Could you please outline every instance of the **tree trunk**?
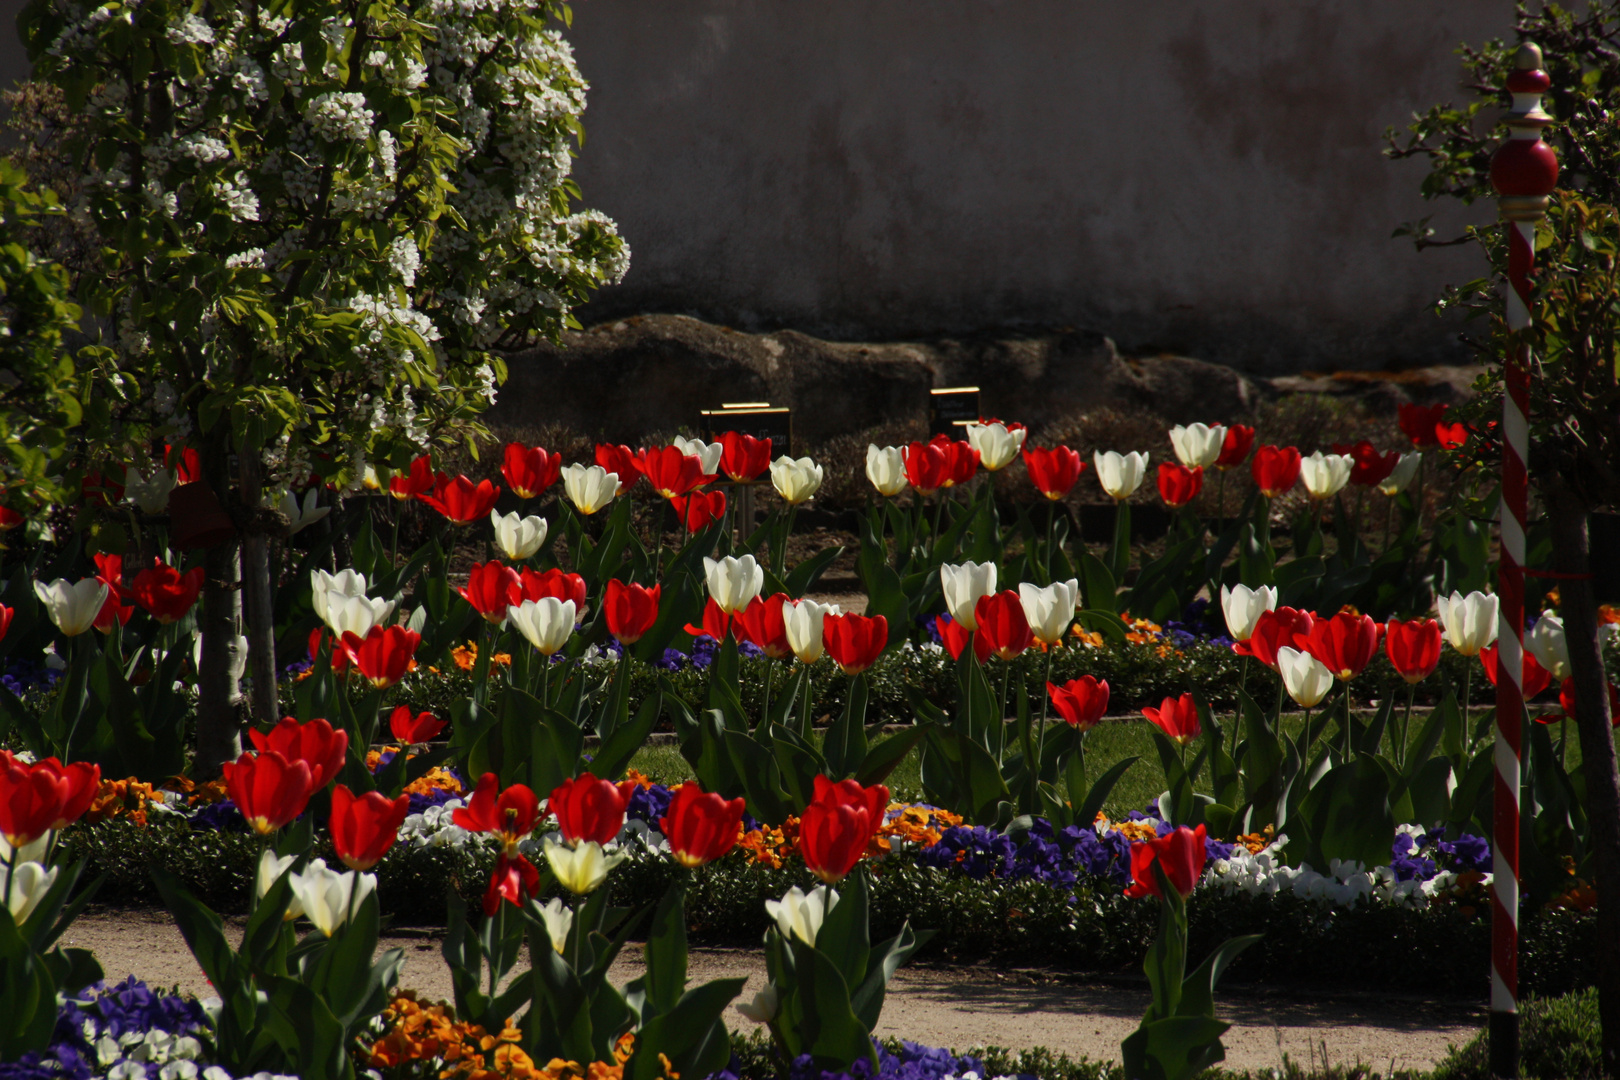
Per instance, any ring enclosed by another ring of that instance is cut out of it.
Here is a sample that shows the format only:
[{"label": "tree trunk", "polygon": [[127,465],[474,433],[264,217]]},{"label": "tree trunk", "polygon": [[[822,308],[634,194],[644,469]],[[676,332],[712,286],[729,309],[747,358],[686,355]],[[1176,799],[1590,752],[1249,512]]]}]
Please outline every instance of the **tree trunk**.
[{"label": "tree trunk", "polygon": [[204,558],[206,580],[202,595],[200,625],[202,648],[199,669],[199,695],[194,773],[200,779],[216,778],[223,763],[235,759],[241,752],[242,699],[240,681],[246,658],[237,641],[241,616],[237,542],[233,540],[207,549]]},{"label": "tree trunk", "polygon": [[1590,578],[1586,507],[1570,492],[1552,492],[1546,497],[1553,538],[1554,565],[1559,573],[1560,607],[1569,653],[1585,779],[1590,836],[1596,859],[1599,955],[1598,964],[1604,1075],[1620,1077],[1620,784],[1598,628],[1596,601]]},{"label": "tree trunk", "polygon": [[262,724],[274,724],[280,717],[275,654],[273,592],[269,556],[270,539],[264,527],[269,516],[261,513],[262,492],[261,471],[256,454],[246,454],[240,459],[241,495],[247,528],[242,541],[244,596],[248,625],[249,656],[252,664],[252,714]]}]

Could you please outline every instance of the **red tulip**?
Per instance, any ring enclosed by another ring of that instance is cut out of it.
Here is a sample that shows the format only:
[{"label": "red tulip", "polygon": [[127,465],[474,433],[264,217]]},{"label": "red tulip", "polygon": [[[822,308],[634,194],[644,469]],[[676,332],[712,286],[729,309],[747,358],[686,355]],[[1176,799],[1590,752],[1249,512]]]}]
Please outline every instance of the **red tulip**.
[{"label": "red tulip", "polygon": [[419,498],[432,492],[436,483],[429,456],[423,455],[414,459],[408,473],[393,476],[389,483],[389,494],[396,499],[403,501]]},{"label": "red tulip", "polygon": [[301,760],[290,762],[277,751],[265,751],[258,754],[243,753],[238,760],[224,764],[223,772],[228,794],[250,826],[261,835],[266,835],[292,822],[304,811],[311,793],[309,765]]},{"label": "red tulip", "polygon": [[845,674],[853,676],[869,668],[887,648],[888,628],[886,618],[881,615],[870,618],[854,614],[832,615],[824,616],[824,644],[826,652],[838,663]]},{"label": "red tulip", "polygon": [[910,443],[903,450],[903,461],[908,482],[920,495],[927,495],[946,485],[948,477],[948,460],[945,451],[937,445],[918,441]]},{"label": "red tulip", "polygon": [[1341,681],[1348,681],[1359,675],[1376,653],[1383,628],[1369,616],[1342,611],[1327,619],[1317,619],[1307,633],[1296,633],[1292,647],[1310,653]]},{"label": "red tulip", "polygon": [[184,617],[196,603],[205,579],[205,570],[200,566],[183,573],[155,558],[153,567],[141,571],[134,579],[130,591],[136,601],[160,623],[170,624]]},{"label": "red tulip", "polygon": [[0,506],[0,532],[9,531],[23,524],[26,520],[25,515],[10,507]]},{"label": "red tulip", "polygon": [[1410,684],[1421,682],[1435,671],[1441,654],[1442,633],[1439,623],[1432,619],[1417,619],[1406,621],[1392,619],[1386,624],[1385,645],[1386,654],[1398,673]]},{"label": "red tulip", "polygon": [[686,781],[677,788],[659,825],[659,829],[669,842],[672,855],[681,866],[696,868],[727,854],[737,844],[745,803],[742,797],[724,801],[718,794],[704,792],[696,781]]},{"label": "red tulip", "polygon": [[735,623],[739,637],[757,646],[771,659],[778,659],[793,654],[787,638],[783,611],[785,603],[790,599],[785,593],[778,592],[767,598],[755,597],[744,611],[735,614]]},{"label": "red tulip", "polygon": [[1452,450],[1460,448],[1468,441],[1470,430],[1467,424],[1459,422],[1454,424],[1437,424],[1435,431],[1436,440],[1441,449]]},{"label": "red tulip", "polygon": [[722,471],[733,481],[741,483],[752,483],[769,467],[772,454],[772,439],[758,439],[740,432],[729,431],[721,434],[719,440],[723,448],[720,462]]},{"label": "red tulip", "polygon": [[980,455],[967,440],[952,440],[943,435],[937,435],[930,441],[931,445],[939,447],[945,458],[945,473],[942,487],[950,487],[964,484],[971,480],[978,469],[980,461]]},{"label": "red tulip", "polygon": [[430,712],[422,712],[413,716],[408,706],[400,705],[391,713],[389,722],[390,730],[394,738],[405,744],[419,744],[428,742],[442,732],[447,725],[446,721],[438,719]]},{"label": "red tulip", "polygon": [[1407,435],[1414,447],[1437,446],[1436,428],[1442,423],[1449,406],[1443,403],[1425,407],[1414,404],[1403,404],[1399,406],[1398,415],[1399,425],[1403,433]]},{"label": "red tulip", "polygon": [[574,601],[577,617],[583,619],[586,608],[587,590],[583,576],[553,568],[541,574],[525,567],[520,576],[522,596],[512,601],[516,603],[526,600],[537,601],[545,597],[554,597],[561,601]]},{"label": "red tulip", "polygon": [[24,763],[7,751],[0,750],[0,835],[15,848],[33,842],[50,830],[61,829],[83,815],[99,792],[100,766],[78,761],[65,766],[54,756],[35,763]]},{"label": "red tulip", "polygon": [[1295,640],[1298,635],[1308,635],[1312,630],[1315,620],[1312,613],[1284,606],[1273,611],[1262,612],[1248,641],[1233,643],[1232,650],[1239,655],[1251,656],[1275,670],[1277,650],[1282,647],[1296,647]]},{"label": "red tulip", "polygon": [[1069,725],[1083,732],[1095,726],[1106,712],[1110,690],[1108,682],[1088,674],[1061,686],[1048,682],[1047,687],[1050,703]]},{"label": "red tulip", "polygon": [[0,604],[0,640],[4,639],[14,616],[14,609]]},{"label": "red tulip", "polygon": [[97,571],[96,578],[109,586],[103,605],[92,625],[100,632],[109,633],[115,623],[126,625],[135,608],[122,602],[132,594],[122,585],[122,556],[100,553],[93,556]]},{"label": "red tulip", "polygon": [[700,457],[683,453],[679,447],[672,445],[643,451],[639,464],[654,490],[669,500],[687,494],[706,482]]},{"label": "red tulip", "polygon": [[1165,836],[1131,845],[1131,868],[1133,884],[1124,891],[1127,897],[1138,898],[1148,895],[1162,896],[1157,874],[1152,870],[1155,861],[1162,867],[1169,882],[1183,899],[1191,893],[1201,877],[1207,856],[1205,825],[1200,824],[1195,830],[1182,826]]},{"label": "red tulip", "polygon": [[636,454],[625,445],[598,444],[595,450],[595,462],[606,471],[617,475],[619,479],[617,494],[622,495],[635,484],[642,474]]},{"label": "red tulip", "polygon": [[1292,488],[1299,478],[1301,469],[1301,454],[1296,447],[1281,448],[1271,445],[1264,445],[1257,450],[1251,465],[1252,474],[1257,485],[1268,498],[1274,498]]},{"label": "red tulip", "polygon": [[1188,468],[1176,462],[1161,462],[1158,468],[1158,488],[1164,502],[1171,508],[1180,508],[1196,498],[1202,487],[1203,467]]},{"label": "red tulip", "polygon": [[1065,497],[1074,486],[1085,467],[1078,453],[1064,446],[1048,449],[1032,447],[1024,449],[1022,454],[1029,477],[1036,488],[1050,500],[1056,501]]},{"label": "red tulip", "polygon": [[563,839],[571,845],[587,841],[605,844],[617,837],[624,823],[626,806],[637,785],[632,781],[616,783],[587,774],[565,781],[551,792],[548,805],[551,812],[556,817]]},{"label": "red tulip", "polygon": [[560,454],[549,454],[540,447],[527,447],[520,443],[514,442],[506,445],[501,472],[513,493],[524,499],[535,498],[559,479],[562,462]]},{"label": "red tulip", "polygon": [[[1546,714],[1536,717],[1537,722],[1547,724],[1563,720],[1575,721],[1577,704],[1573,678],[1566,678],[1561,684],[1559,696],[1560,711]],[[1620,727],[1620,687],[1613,682],[1607,682],[1607,688],[1611,718],[1611,726]]]},{"label": "red tulip", "polygon": [[434,491],[417,495],[418,499],[438,511],[455,524],[464,525],[487,518],[501,492],[501,488],[486,479],[475,485],[464,474],[451,478],[442,474],[435,477]]},{"label": "red tulip", "polygon": [[[86,503],[112,506],[122,501],[124,494],[124,485],[112,477],[97,471],[86,474],[81,481],[81,497]],[[116,472],[121,476],[124,471],[120,468]]]},{"label": "red tulip", "polygon": [[[1527,702],[1543,692],[1551,683],[1552,675],[1544,668],[1530,651],[1526,650],[1523,654],[1521,676],[1522,699]],[[1498,663],[1498,647],[1496,643],[1482,649],[1479,654],[1480,659],[1488,679],[1493,686],[1497,685],[1499,672]]]},{"label": "red tulip", "polygon": [[261,753],[276,752],[289,762],[303,761],[310,770],[311,793],[320,789],[335,778],[344,765],[350,738],[345,730],[335,730],[326,720],[318,718],[302,724],[292,717],[283,717],[267,734],[251,728],[248,733],[252,746]]},{"label": "red tulip", "polygon": [[650,588],[612,578],[607,584],[603,600],[603,609],[609,631],[624,645],[633,645],[655,625],[658,616],[661,586],[656,584]]},{"label": "red tulip", "polygon": [[517,855],[517,843],[533,831],[539,815],[539,801],[533,790],[522,784],[515,784],[497,793],[498,779],[494,773],[483,773],[468,803],[452,812],[452,824],[469,831],[494,833],[502,840],[508,857]]},{"label": "red tulip", "polygon": [[998,593],[980,597],[975,605],[974,615],[977,623],[976,634],[984,638],[987,651],[1004,660],[1011,660],[1020,654],[1033,643],[1034,637],[1018,593],[1010,589]]},{"label": "red tulip", "polygon": [[888,788],[880,784],[864,788],[851,778],[835,783],[819,773],[814,780],[813,797],[800,819],[800,850],[809,869],[823,882],[835,884],[847,876],[883,824],[889,798]]},{"label": "red tulip", "polygon": [[307,644],[308,655],[312,664],[317,660],[327,640],[331,641],[330,664],[332,672],[339,673],[346,671],[349,665],[349,656],[341,640],[335,636],[329,635],[319,626],[310,632]]},{"label": "red tulip", "polygon": [[724,516],[727,502],[725,493],[721,491],[706,492],[695,490],[688,495],[673,497],[669,501],[689,532],[698,532]]},{"label": "red tulip", "polygon": [[397,683],[409,669],[413,656],[422,636],[402,626],[394,625],[387,628],[373,626],[363,641],[351,632],[343,634],[343,642],[351,663],[369,680],[374,688],[384,689]]},{"label": "red tulip", "polygon": [[1349,480],[1351,484],[1366,487],[1376,486],[1389,477],[1399,460],[1401,454],[1397,451],[1380,454],[1367,439],[1351,444],[1333,443],[1333,453],[1351,456],[1354,461]]},{"label": "red tulip", "polygon": [[702,625],[685,624],[685,631],[694,636],[706,635],[718,642],[723,642],[732,629],[731,616],[718,605],[712,597],[705,602]]},{"label": "red tulip", "polygon": [[198,451],[194,448],[165,445],[164,463],[165,468],[175,470],[177,484],[193,483],[203,478]]},{"label": "red tulip", "polygon": [[935,625],[941,636],[942,642],[953,660],[959,659],[963,651],[971,644],[980,663],[986,662],[990,654],[988,639],[969,630],[946,614],[935,617]]},{"label": "red tulip", "polygon": [[379,792],[371,791],[357,797],[345,785],[339,784],[333,790],[328,827],[333,847],[340,860],[353,871],[368,871],[378,863],[397,838],[398,831],[409,811],[409,797],[403,794],[391,800]]},{"label": "red tulip", "polygon": [[498,857],[483,902],[483,909],[486,916],[491,917],[495,915],[502,899],[520,907],[539,890],[540,872],[529,860],[520,854],[509,854],[503,851]]},{"label": "red tulip", "polygon": [[1248,455],[1254,443],[1255,431],[1253,427],[1237,424],[1226,425],[1225,435],[1221,452],[1215,463],[1215,467],[1223,471],[1240,465]]},{"label": "red tulip", "polygon": [[1144,716],[1174,741],[1184,746],[1198,736],[1201,730],[1196,704],[1191,693],[1185,693],[1178,698],[1165,697],[1158,708],[1145,707],[1141,710]]},{"label": "red tulip", "polygon": [[493,559],[486,563],[473,565],[470,571],[467,586],[458,588],[457,592],[488,622],[498,625],[505,620],[508,607],[523,600],[522,579],[517,571]]}]

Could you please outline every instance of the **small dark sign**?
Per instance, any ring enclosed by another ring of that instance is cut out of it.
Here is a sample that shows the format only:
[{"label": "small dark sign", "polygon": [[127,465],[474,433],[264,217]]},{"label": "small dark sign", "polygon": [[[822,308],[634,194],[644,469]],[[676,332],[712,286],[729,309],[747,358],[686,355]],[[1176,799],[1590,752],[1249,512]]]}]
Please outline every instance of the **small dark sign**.
[{"label": "small dark sign", "polygon": [[980,392],[978,387],[951,387],[930,390],[930,436],[943,434],[955,440],[967,437],[963,427],[967,424],[975,422],[980,418]]},{"label": "small dark sign", "polygon": [[708,441],[717,441],[719,436],[726,431],[735,431],[760,439],[769,438],[772,442],[772,458],[791,453],[792,437],[791,410],[787,407],[770,407],[766,405],[714,410],[703,410],[700,415],[700,427]]}]

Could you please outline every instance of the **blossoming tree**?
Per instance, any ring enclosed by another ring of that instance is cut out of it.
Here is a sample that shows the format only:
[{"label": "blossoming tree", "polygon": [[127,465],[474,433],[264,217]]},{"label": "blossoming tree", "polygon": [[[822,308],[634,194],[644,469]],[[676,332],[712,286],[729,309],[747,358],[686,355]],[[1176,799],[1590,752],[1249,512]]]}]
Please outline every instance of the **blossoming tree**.
[{"label": "blossoming tree", "polygon": [[236,754],[242,663],[235,640],[245,584],[258,711],[275,714],[266,535],[277,527],[264,496],[318,477],[343,489],[357,486],[368,461],[402,462],[434,441],[467,431],[504,377],[502,350],[571,325],[570,306],[626,270],[628,249],[604,215],[572,208],[581,193],[568,177],[586,86],[556,25],[569,12],[551,0],[199,0],[34,0],[19,21],[38,79],[58,86],[84,118],[65,149],[82,167],[74,220],[101,245],[101,271],[80,284],[120,378],[99,382],[109,434],[93,448],[103,462],[143,462],[160,441],[196,448],[206,483],[223,501],[241,537],[207,549],[197,759],[205,770]]}]

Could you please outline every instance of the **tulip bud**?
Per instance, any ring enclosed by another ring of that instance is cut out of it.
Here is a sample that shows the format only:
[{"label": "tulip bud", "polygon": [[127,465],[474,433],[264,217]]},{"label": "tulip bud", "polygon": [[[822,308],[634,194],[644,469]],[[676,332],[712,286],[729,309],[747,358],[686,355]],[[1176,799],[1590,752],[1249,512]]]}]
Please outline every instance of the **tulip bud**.
[{"label": "tulip bud", "polygon": [[785,630],[789,646],[798,660],[806,664],[812,664],[820,659],[824,651],[824,616],[841,614],[841,608],[835,604],[824,604],[808,598],[784,604],[784,618]]},{"label": "tulip bud", "polygon": [[30,861],[12,866],[0,866],[0,887],[3,891],[6,907],[15,923],[19,926],[29,917],[54,884],[59,871],[55,866],[47,870],[41,863]]},{"label": "tulip bud", "polygon": [[516,511],[503,516],[491,509],[490,519],[495,532],[496,542],[508,559],[516,562],[528,559],[534,555],[545,541],[548,528],[544,519],[537,516],[521,517]]},{"label": "tulip bud", "polygon": [[547,835],[543,841],[545,857],[559,883],[577,895],[586,895],[592,892],[606,880],[608,872],[627,857],[622,851],[607,855],[601,845],[593,841],[586,841],[572,847],[558,843]]},{"label": "tulip bud", "polygon": [[565,905],[560,897],[556,897],[544,905],[537,905],[532,909],[540,918],[546,930],[553,948],[559,955],[564,952],[574,921],[574,911]]},{"label": "tulip bud", "polygon": [[979,565],[970,561],[962,564],[942,564],[940,569],[943,595],[947,609],[954,620],[968,630],[976,630],[975,608],[980,598],[996,593],[997,577],[996,563],[989,561]]},{"label": "tulip bud", "polygon": [[774,984],[768,983],[764,988],[756,993],[750,1002],[740,1002],[735,1006],[738,1012],[755,1023],[768,1024],[774,1019],[779,1008],[779,994]]},{"label": "tulip bud", "polygon": [[904,491],[908,485],[905,470],[904,452],[898,447],[880,448],[874,444],[869,444],[866,460],[866,475],[878,492],[885,497],[893,497]]},{"label": "tulip bud", "polygon": [[1352,456],[1339,454],[1323,454],[1318,451],[1300,460],[1300,476],[1311,498],[1320,501],[1331,497],[1346,487],[1356,460]]},{"label": "tulip bud", "polygon": [[580,513],[588,516],[597,513],[618,494],[620,478],[618,474],[608,472],[598,465],[587,466],[575,463],[561,470],[565,493],[570,501]]},{"label": "tulip bud", "polygon": [[507,619],[542,656],[549,657],[564,647],[574,631],[576,623],[576,606],[573,600],[562,601],[550,596],[534,600],[526,600],[507,609]]},{"label": "tulip bud", "polygon": [[177,483],[176,473],[159,467],[150,479],[144,477],[133,467],[125,469],[125,495],[127,500],[134,503],[146,515],[166,514],[169,494]]},{"label": "tulip bud", "polygon": [[1465,596],[1455,591],[1448,597],[1442,596],[1437,601],[1437,616],[1448,641],[1456,652],[1464,656],[1474,656],[1497,639],[1499,602],[1497,595],[1476,591]]},{"label": "tulip bud", "polygon": [[1074,613],[1078,605],[1079,595],[1078,580],[1072,578],[1065,582],[1056,582],[1043,588],[1029,583],[1019,584],[1019,597],[1031,630],[1036,639],[1047,645],[1053,645],[1062,641],[1073,624]]},{"label": "tulip bud", "polygon": [[1333,674],[1324,664],[1309,653],[1284,646],[1277,650],[1277,666],[1289,695],[1296,703],[1305,708],[1313,708],[1324,698],[1333,685]]},{"label": "tulip bud", "polygon": [[301,505],[296,495],[290,492],[283,493],[279,503],[279,509],[288,519],[288,536],[293,535],[327,516],[331,507],[316,507],[319,490],[313,488],[307,491]]},{"label": "tulip bud", "polygon": [[700,439],[689,439],[676,435],[671,444],[679,449],[683,455],[693,456],[699,459],[703,475],[711,477],[718,475],[725,445],[719,442],[707,443]]},{"label": "tulip bud", "polygon": [[1221,603],[1229,633],[1234,641],[1247,641],[1252,636],[1256,624],[1263,612],[1275,610],[1277,603],[1277,588],[1266,585],[1254,590],[1241,583],[1235,587],[1221,586]]},{"label": "tulip bud", "polygon": [[99,578],[90,577],[71,584],[64,578],[58,578],[48,586],[38,581],[33,582],[36,595],[45,607],[51,619],[64,635],[73,637],[83,633],[91,628],[109,595],[110,586]]},{"label": "tulip bud", "polygon": [[1170,429],[1169,436],[1175,456],[1184,467],[1207,469],[1213,466],[1221,456],[1227,430],[1221,425],[1206,426],[1200,422],[1185,426],[1178,425]]},{"label": "tulip bud", "polygon": [[1382,494],[1392,497],[1399,494],[1407,488],[1416,476],[1421,465],[1422,455],[1421,451],[1412,451],[1401,455],[1390,474],[1376,486]]},{"label": "tulip bud", "polygon": [[1027,435],[1027,430],[1021,426],[1011,428],[999,422],[967,424],[966,431],[968,442],[980,454],[980,463],[987,471],[999,471],[1017,458]]},{"label": "tulip bud", "polygon": [[807,894],[795,885],[779,900],[765,900],[765,907],[768,915],[775,920],[778,930],[784,939],[797,938],[807,945],[813,946],[827,915],[839,903],[840,897],[836,890],[826,885],[818,885]]},{"label": "tulip bud", "polygon": [[723,612],[729,615],[743,611],[760,592],[764,584],[764,570],[750,554],[739,558],[728,556],[718,560],[708,557],[704,557],[705,579],[710,597]]},{"label": "tulip bud", "polygon": [[1123,455],[1113,451],[1094,453],[1094,462],[1099,482],[1108,495],[1118,501],[1125,501],[1138,489],[1146,473],[1149,455],[1142,452],[1134,452]]},{"label": "tulip bud", "polygon": [[324,623],[328,623],[327,601],[330,594],[336,592],[345,598],[366,596],[367,583],[364,575],[352,569],[346,569],[334,575],[319,569],[313,569],[310,574],[313,606],[317,616]]},{"label": "tulip bud", "polygon": [[319,859],[302,872],[289,875],[288,882],[305,915],[323,935],[330,939],[347,920],[352,909],[356,910],[376,888],[376,875],[354,871],[339,873],[330,869]]},{"label": "tulip bud", "polygon": [[1555,680],[1561,682],[1570,676],[1569,651],[1561,616],[1543,613],[1524,640],[1525,647]]},{"label": "tulip bud", "polygon": [[770,472],[773,486],[784,501],[791,505],[798,505],[810,500],[821,485],[823,480],[823,468],[808,457],[794,459],[784,455],[771,463]]}]

